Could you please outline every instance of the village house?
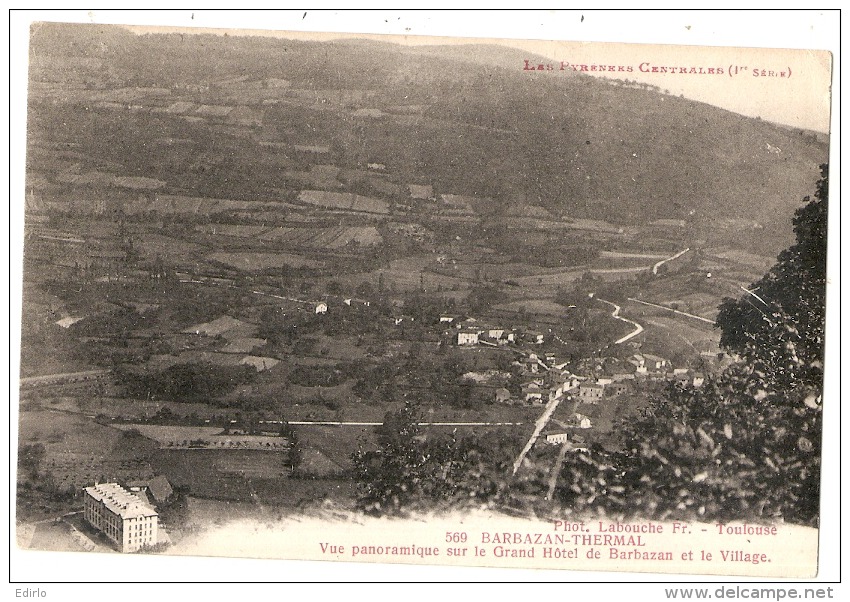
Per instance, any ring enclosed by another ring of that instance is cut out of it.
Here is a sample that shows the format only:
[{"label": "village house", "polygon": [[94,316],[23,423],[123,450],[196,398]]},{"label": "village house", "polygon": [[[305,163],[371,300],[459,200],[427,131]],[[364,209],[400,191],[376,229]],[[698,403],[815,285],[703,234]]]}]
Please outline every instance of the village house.
[{"label": "village house", "polygon": [[647,370],[645,358],[639,354],[635,354],[627,362],[635,366],[636,374],[646,374]]},{"label": "village house", "polygon": [[686,374],[678,374],[674,372],[669,372],[665,374],[665,380],[676,383],[682,386],[688,385],[690,381],[690,377]]},{"label": "village house", "polygon": [[562,386],[565,393],[569,391],[574,391],[578,388],[582,381],[578,377],[574,375],[570,375],[564,382]]},{"label": "village house", "polygon": [[592,424],[591,419],[587,416],[576,412],[572,419],[572,426],[575,428],[584,429],[588,429],[592,428]]},{"label": "village house", "polygon": [[488,328],[486,332],[486,336],[491,339],[495,340],[499,340],[504,336],[505,330],[501,328]]},{"label": "village house", "polygon": [[556,371],[551,371],[546,373],[545,378],[545,383],[550,389],[550,399],[566,394],[570,390],[578,386],[579,382],[575,376],[568,373],[564,373]]},{"label": "village house", "polygon": [[474,329],[463,329],[457,333],[456,340],[458,345],[477,345],[479,342],[479,331]]},{"label": "village house", "polygon": [[682,386],[686,386],[691,385],[695,387],[699,387],[703,385],[705,380],[704,374],[687,369],[677,369],[665,375],[666,380],[677,383]]},{"label": "village house", "polygon": [[668,361],[661,357],[655,355],[649,354],[643,354],[647,371],[657,372],[667,367]]},{"label": "village house", "polygon": [[138,496],[143,501],[147,500],[151,505],[158,506],[165,503],[174,495],[174,491],[166,477],[162,475],[159,475],[150,479],[128,482],[127,486],[131,492]]},{"label": "village house", "polygon": [[578,390],[578,395],[583,400],[591,403],[595,403],[603,398],[605,386],[597,383],[585,382],[579,385]]},{"label": "village house", "polygon": [[545,373],[544,377],[544,381],[547,386],[560,388],[562,384],[568,375],[568,373],[555,369],[551,369]]},{"label": "village house", "polygon": [[566,431],[558,430],[550,430],[548,431],[544,431],[540,436],[548,443],[553,445],[557,445],[564,444],[569,442],[569,435]]},{"label": "village house", "polygon": [[543,401],[544,390],[541,381],[532,381],[522,385],[522,396],[526,403],[542,403]]},{"label": "village house", "polygon": [[523,340],[530,343],[539,345],[544,343],[544,334],[534,331],[526,331],[523,335]]},{"label": "village house", "polygon": [[356,298],[348,298],[343,300],[343,303],[348,306],[353,307],[361,306],[362,307],[370,307],[370,301],[362,299]]},{"label": "village house", "polygon": [[322,314],[322,315],[326,314],[328,310],[328,305],[324,302],[320,302],[316,304],[315,305],[315,314]]},{"label": "village house", "polygon": [[522,363],[524,372],[534,374],[538,373],[539,369],[539,359],[537,355],[532,353],[524,359]]}]

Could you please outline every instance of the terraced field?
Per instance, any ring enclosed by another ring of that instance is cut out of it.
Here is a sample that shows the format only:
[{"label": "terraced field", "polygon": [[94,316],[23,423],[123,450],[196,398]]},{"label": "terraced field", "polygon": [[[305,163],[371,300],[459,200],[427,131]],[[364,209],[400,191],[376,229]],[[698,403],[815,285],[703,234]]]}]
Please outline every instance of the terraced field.
[{"label": "terraced field", "polygon": [[210,259],[247,272],[272,268],[290,267],[297,268],[322,268],[326,262],[308,259],[299,255],[285,253],[265,253],[239,252],[229,253],[221,252],[208,255]]},{"label": "terraced field", "polygon": [[339,209],[373,213],[386,214],[389,212],[389,204],[382,200],[351,193],[338,193],[314,190],[302,190],[298,197],[299,201],[309,204],[331,209]]},{"label": "terraced field", "polygon": [[164,195],[158,195],[153,199],[140,199],[124,203],[124,211],[129,214],[152,212],[168,214],[190,214],[205,215],[228,211],[256,211],[264,209],[282,208],[285,204],[272,202],[260,202],[175,195]]},{"label": "terraced field", "polygon": [[195,230],[211,237],[222,236],[274,242],[294,246],[320,250],[325,249],[337,249],[345,247],[352,243],[362,246],[373,246],[381,244],[383,239],[378,229],[373,226],[342,226],[327,228],[289,227],[275,227],[216,223],[196,226]]},{"label": "terraced field", "polygon": [[382,243],[382,237],[376,228],[372,226],[361,226],[359,227],[307,228],[278,227],[259,235],[260,239],[319,249],[326,248],[338,249],[353,243],[364,246],[373,246]]}]

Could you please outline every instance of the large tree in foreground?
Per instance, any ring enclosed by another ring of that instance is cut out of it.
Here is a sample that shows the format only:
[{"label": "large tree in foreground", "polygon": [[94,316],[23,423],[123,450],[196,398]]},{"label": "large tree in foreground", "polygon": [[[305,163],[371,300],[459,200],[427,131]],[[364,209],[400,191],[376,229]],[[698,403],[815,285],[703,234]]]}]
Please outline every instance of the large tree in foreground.
[{"label": "large tree in foreground", "polygon": [[721,346],[737,353],[769,383],[779,387],[805,386],[819,389],[822,383],[824,346],[828,195],[828,165],[821,165],[822,178],[818,183],[815,198],[797,211],[793,220],[796,243],[779,255],[777,262],[765,276],[751,286],[748,293],[737,299],[724,299],[716,323],[722,329]]},{"label": "large tree in foreground", "polygon": [[721,345],[742,358],[722,375],[700,389],[672,387],[652,404],[646,415],[622,425],[624,451],[610,455],[599,448],[567,460],[562,472],[556,497],[573,510],[637,518],[679,518],[697,520],[770,519],[817,525],[819,509],[825,309],[828,172],[824,165],[815,197],[797,212],[793,221],[797,242],[779,256],[775,266],[738,299],[724,299],[717,322],[722,331]]},{"label": "large tree in foreground", "polygon": [[522,444],[515,431],[482,433],[459,436],[454,432],[440,433],[438,429],[421,427],[422,417],[417,404],[406,402],[399,410],[387,413],[382,425],[376,429],[376,448],[369,450],[360,450],[353,455],[354,477],[358,487],[357,503],[359,508],[371,514],[403,515],[414,511],[429,512],[454,508],[487,507],[503,496],[507,488],[511,462]]}]

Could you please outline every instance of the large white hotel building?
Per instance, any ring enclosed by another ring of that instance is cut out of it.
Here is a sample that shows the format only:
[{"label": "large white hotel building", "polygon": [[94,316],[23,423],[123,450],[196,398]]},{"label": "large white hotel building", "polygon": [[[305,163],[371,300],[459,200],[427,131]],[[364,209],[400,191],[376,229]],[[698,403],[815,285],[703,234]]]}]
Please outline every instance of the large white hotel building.
[{"label": "large white hotel building", "polygon": [[84,516],[87,522],[102,532],[123,552],[134,552],[145,546],[154,546],[158,540],[158,513],[138,497],[115,483],[104,483],[85,488],[85,497]]}]

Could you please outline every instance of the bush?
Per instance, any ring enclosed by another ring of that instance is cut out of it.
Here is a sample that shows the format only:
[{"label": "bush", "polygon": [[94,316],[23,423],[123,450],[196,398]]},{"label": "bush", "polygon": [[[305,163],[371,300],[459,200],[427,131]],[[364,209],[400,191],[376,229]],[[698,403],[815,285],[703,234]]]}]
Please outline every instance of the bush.
[{"label": "bush", "polygon": [[378,449],[371,451],[359,451],[353,455],[354,477],[358,487],[358,505],[363,511],[374,514],[404,515],[416,511],[430,511],[455,507],[479,507],[493,505],[505,496],[510,485],[511,464],[514,454],[520,447],[511,435],[458,438],[455,434],[428,436],[419,427],[422,417],[416,404],[406,403],[400,410],[388,413],[377,431]]},{"label": "bush", "polygon": [[244,365],[236,366],[220,366],[209,364],[186,363],[174,365],[162,371],[154,373],[142,373],[126,368],[116,370],[117,379],[123,386],[125,392],[128,396],[179,401],[201,401],[209,403],[216,398],[230,392],[238,386],[252,381],[256,376],[256,370],[251,366]]},{"label": "bush", "polygon": [[700,389],[671,387],[664,397],[652,403],[650,411],[632,421],[623,423],[624,451],[610,454],[599,448],[566,459],[555,496],[575,510],[588,510],[613,516],[692,520],[743,520],[776,519],[805,524],[817,523],[821,415],[819,406],[799,393],[761,395],[746,388],[748,372],[739,368]]},{"label": "bush", "polygon": [[302,365],[294,368],[289,374],[287,378],[293,384],[308,387],[331,387],[339,385],[343,383],[349,378],[347,373],[336,366],[319,365],[313,366],[306,366]]}]

